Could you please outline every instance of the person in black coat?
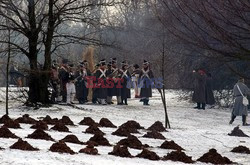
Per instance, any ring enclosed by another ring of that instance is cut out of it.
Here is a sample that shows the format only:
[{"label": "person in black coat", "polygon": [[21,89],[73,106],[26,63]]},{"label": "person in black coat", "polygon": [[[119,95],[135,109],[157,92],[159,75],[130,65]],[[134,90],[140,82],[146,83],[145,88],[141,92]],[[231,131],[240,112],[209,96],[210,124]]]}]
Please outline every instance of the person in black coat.
[{"label": "person in black coat", "polygon": [[207,73],[206,86],[206,104],[210,105],[210,108],[212,108],[215,103],[215,100],[213,90],[213,84],[212,86],[213,82],[213,79],[211,73]]},{"label": "person in black coat", "polygon": [[149,105],[149,98],[152,97],[152,88],[153,82],[152,80],[154,77],[152,70],[150,69],[149,62],[145,60],[144,61],[143,66],[141,72],[139,76],[139,87],[141,88],[140,95],[141,99],[142,97],[141,101],[143,102],[143,105]]},{"label": "person in black coat", "polygon": [[[98,102],[98,98],[97,100],[98,96],[98,89],[93,87],[92,90],[93,91],[92,98],[92,103],[95,104]],[[91,77],[95,77],[96,79],[95,74],[98,69],[100,69],[100,64],[97,64],[95,67],[95,69],[92,73],[93,76]],[[94,80],[93,83],[95,83]]]},{"label": "person in black coat", "polygon": [[106,83],[107,75],[106,62],[104,58],[103,60],[101,60],[99,64],[100,64],[100,69],[97,70],[94,75],[96,78],[95,84],[96,88],[97,96],[98,102],[103,105],[106,105],[107,93]]},{"label": "person in black coat", "polygon": [[62,62],[61,66],[59,70],[59,75],[61,91],[62,98],[62,102],[65,102],[66,104],[67,97],[67,93],[66,84],[68,83],[69,79],[68,63],[68,60],[67,59],[63,59]]},{"label": "person in black coat", "polygon": [[128,86],[129,84],[127,83],[131,83],[130,78],[131,80],[131,76],[128,70],[128,65],[127,61],[123,61],[122,63],[122,67],[121,72],[122,72],[121,77],[122,81],[121,82],[122,87],[121,90],[121,95],[122,103],[120,103],[124,105],[128,105],[127,103],[127,99],[132,97],[131,96],[130,88],[128,88]]}]

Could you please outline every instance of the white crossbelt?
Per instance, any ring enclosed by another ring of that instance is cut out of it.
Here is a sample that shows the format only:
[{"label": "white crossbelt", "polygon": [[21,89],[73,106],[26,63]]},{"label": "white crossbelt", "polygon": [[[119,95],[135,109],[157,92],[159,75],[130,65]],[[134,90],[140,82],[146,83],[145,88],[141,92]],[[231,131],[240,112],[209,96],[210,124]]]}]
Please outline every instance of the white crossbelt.
[{"label": "white crossbelt", "polygon": [[101,78],[103,77],[106,78],[106,70],[107,72],[106,68],[104,71],[100,69],[99,70],[101,73],[102,74],[98,77]]}]

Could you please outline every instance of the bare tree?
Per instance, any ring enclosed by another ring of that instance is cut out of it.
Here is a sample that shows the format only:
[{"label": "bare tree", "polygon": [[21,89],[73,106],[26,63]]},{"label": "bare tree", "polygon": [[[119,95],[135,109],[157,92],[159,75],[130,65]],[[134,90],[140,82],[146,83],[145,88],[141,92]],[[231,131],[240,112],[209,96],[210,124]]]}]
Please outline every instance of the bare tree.
[{"label": "bare tree", "polygon": [[[28,72],[29,76],[29,96],[28,103],[37,103],[39,102],[43,104],[49,103],[49,99],[48,84],[50,76],[51,56],[58,48],[65,45],[74,43],[83,44],[101,44],[97,39],[91,37],[89,33],[83,33],[71,27],[76,25],[79,26],[96,23],[96,20],[90,16],[90,11],[93,6],[112,6],[115,2],[112,0],[100,1],[102,2],[97,1],[93,2],[88,0],[17,0],[0,0],[0,31],[4,32],[10,30],[16,35],[16,39],[9,42],[10,45],[16,50],[20,52],[29,59],[30,69]],[[42,56],[44,61],[41,67],[38,64],[38,56]],[[8,42],[5,40],[0,39],[0,43],[8,44]],[[10,23],[6,24],[5,20],[6,20]]]}]

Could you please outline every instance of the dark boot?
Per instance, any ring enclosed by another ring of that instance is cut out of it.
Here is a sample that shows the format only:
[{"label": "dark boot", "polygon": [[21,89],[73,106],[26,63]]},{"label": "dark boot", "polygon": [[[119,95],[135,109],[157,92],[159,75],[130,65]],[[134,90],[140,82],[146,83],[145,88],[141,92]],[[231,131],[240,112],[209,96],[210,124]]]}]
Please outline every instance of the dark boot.
[{"label": "dark boot", "polygon": [[201,109],[205,110],[205,105],[207,104],[203,103],[202,104],[202,108]]},{"label": "dark boot", "polygon": [[232,113],[231,118],[231,119],[229,123],[230,124],[232,124],[234,121],[236,117],[236,115],[235,117]]},{"label": "dark boot", "polygon": [[250,124],[249,125],[246,121],[246,115],[242,115],[242,118],[243,126],[249,126]]},{"label": "dark boot", "polygon": [[124,99],[124,105],[129,105],[127,103],[127,99]]},{"label": "dark boot", "polygon": [[198,102],[196,107],[193,108],[196,109],[200,109],[201,107],[200,108],[201,104],[199,103]]},{"label": "dark boot", "polygon": [[144,102],[143,106],[144,105],[149,105],[149,99],[145,99]]}]

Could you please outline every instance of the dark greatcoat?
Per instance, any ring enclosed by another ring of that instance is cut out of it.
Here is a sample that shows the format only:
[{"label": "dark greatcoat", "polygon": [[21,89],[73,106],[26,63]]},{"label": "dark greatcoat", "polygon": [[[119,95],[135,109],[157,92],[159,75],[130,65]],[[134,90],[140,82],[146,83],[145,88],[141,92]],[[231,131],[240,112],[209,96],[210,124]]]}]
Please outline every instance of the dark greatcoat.
[{"label": "dark greatcoat", "polygon": [[[75,76],[76,78],[76,84],[75,82],[76,90],[76,98],[77,98],[79,102],[83,102],[87,101],[85,100],[88,94],[88,89],[87,91],[86,84],[87,80],[85,78],[87,77],[83,77],[82,73],[80,72],[82,71],[77,71]],[[88,76],[87,74],[86,76]]]},{"label": "dark greatcoat", "polygon": [[212,81],[213,81],[212,77],[207,77],[206,82],[206,104],[212,105],[215,104],[215,100],[212,88]]},{"label": "dark greatcoat", "polygon": [[[107,88],[105,87],[100,86],[100,87],[95,89],[95,95],[96,95],[98,99],[107,99]],[[107,72],[105,73],[105,77],[99,77],[103,74],[102,73],[100,70],[100,69],[96,71],[94,75],[96,78],[96,79],[95,83],[98,84],[98,78],[102,78],[103,82],[104,80],[104,85],[106,85],[105,81],[106,81],[107,76]]]},{"label": "dark greatcoat", "polygon": [[197,72],[195,72],[194,75],[195,75],[194,86],[194,91],[193,95],[192,100],[197,103],[206,103],[206,75],[202,75]]},{"label": "dark greatcoat", "polygon": [[139,87],[141,88],[140,95],[141,98],[147,98],[152,97],[152,80],[150,79],[154,78],[153,72],[150,69],[148,73],[149,78],[145,76],[144,75],[143,71],[140,72],[139,79]]},{"label": "dark greatcoat", "polygon": [[61,90],[61,94],[63,98],[63,102],[67,102],[66,101],[67,94],[66,85],[69,80],[69,73],[66,69],[62,67],[62,68],[59,69],[59,74],[60,84]]},{"label": "dark greatcoat", "polygon": [[131,92],[129,87],[128,89],[128,85],[131,86],[131,85],[127,83],[131,83],[131,76],[129,72],[130,71],[127,71],[127,75],[128,77],[125,76],[120,78],[124,79],[123,80],[121,84],[122,85],[121,92],[121,99],[124,99],[131,98]]},{"label": "dark greatcoat", "polygon": [[111,68],[113,69],[109,69],[107,72],[107,74],[109,78],[113,78],[113,80],[110,80],[114,83],[114,87],[113,88],[109,88],[108,91],[108,95],[109,97],[116,96],[121,96],[121,88],[117,88],[118,83],[114,80],[117,78],[121,78],[119,76],[119,71],[117,71],[113,76],[109,75],[113,73],[115,69]]}]

